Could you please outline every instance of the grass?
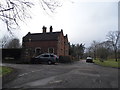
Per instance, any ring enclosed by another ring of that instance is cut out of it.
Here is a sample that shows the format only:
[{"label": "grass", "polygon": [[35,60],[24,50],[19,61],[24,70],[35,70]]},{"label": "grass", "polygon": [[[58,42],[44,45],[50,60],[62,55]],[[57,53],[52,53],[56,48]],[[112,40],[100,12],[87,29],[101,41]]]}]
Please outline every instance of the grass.
[{"label": "grass", "polygon": [[119,59],[116,63],[116,61],[112,59],[104,60],[106,61],[102,62],[98,59],[93,61],[95,62],[93,63],[95,63],[102,66],[113,67],[120,68],[120,65],[117,63],[120,63],[120,61]]},{"label": "grass", "polygon": [[8,67],[2,66],[0,66],[0,77],[1,77],[12,72],[13,70],[13,69]]}]

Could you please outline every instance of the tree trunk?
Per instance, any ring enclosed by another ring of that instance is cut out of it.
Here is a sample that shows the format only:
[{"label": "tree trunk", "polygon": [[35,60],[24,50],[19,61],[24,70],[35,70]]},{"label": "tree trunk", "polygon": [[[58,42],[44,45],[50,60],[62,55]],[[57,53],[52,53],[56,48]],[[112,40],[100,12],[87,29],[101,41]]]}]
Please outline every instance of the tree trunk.
[{"label": "tree trunk", "polygon": [[117,63],[117,52],[115,50],[115,60]]},{"label": "tree trunk", "polygon": [[115,56],[115,60],[117,63],[117,49],[116,47],[114,52]]},{"label": "tree trunk", "polygon": [[94,58],[96,61],[96,51],[94,51]]}]

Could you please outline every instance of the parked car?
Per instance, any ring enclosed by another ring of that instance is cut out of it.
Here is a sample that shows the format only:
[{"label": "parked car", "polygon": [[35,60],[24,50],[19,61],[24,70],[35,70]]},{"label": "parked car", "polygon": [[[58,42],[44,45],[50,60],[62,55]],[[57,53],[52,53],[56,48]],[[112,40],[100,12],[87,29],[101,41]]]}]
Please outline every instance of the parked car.
[{"label": "parked car", "polygon": [[45,62],[49,64],[53,64],[58,63],[59,59],[57,55],[48,53],[44,53],[46,54],[42,54],[31,59],[31,63],[40,63]]},{"label": "parked car", "polygon": [[92,57],[87,57],[86,62],[91,62],[92,64],[93,61]]}]

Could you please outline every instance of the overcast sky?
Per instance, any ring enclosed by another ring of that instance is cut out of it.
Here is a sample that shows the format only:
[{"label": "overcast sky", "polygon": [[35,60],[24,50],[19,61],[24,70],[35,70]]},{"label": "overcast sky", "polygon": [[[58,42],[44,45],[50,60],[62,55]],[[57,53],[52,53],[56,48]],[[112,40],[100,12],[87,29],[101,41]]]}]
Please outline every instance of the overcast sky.
[{"label": "overcast sky", "polygon": [[[60,31],[62,28],[65,36],[65,34],[68,34],[68,38],[71,44],[82,43],[86,45],[84,46],[89,46],[92,42],[93,40],[100,41],[104,41],[106,38],[106,34],[110,31],[114,31],[118,30],[118,1],[120,0],[64,0],[62,7],[57,8],[55,12],[49,15],[48,16],[40,6],[39,3],[35,2],[37,5],[32,8],[31,13],[32,19],[29,19],[25,21],[27,23],[21,23],[21,30],[15,34],[21,38],[25,35],[30,31],[32,33],[41,33],[42,31],[42,26],[44,25],[48,28],[47,30],[49,33],[49,26],[52,25],[53,27],[53,31]],[[0,26],[1,27],[3,27],[3,25]],[[73,3],[71,2],[74,1]]]}]

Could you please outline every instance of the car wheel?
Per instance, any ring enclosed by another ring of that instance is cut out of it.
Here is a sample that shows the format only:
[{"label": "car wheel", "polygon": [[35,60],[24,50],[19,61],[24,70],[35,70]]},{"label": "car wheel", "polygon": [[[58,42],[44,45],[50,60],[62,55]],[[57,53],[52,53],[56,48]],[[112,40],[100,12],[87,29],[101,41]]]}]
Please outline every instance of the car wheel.
[{"label": "car wheel", "polygon": [[48,63],[49,65],[53,63],[49,60]]}]

